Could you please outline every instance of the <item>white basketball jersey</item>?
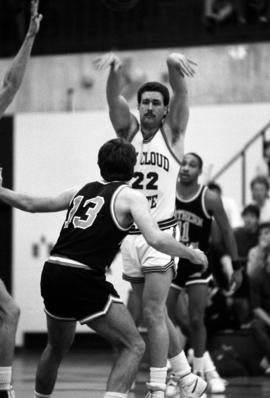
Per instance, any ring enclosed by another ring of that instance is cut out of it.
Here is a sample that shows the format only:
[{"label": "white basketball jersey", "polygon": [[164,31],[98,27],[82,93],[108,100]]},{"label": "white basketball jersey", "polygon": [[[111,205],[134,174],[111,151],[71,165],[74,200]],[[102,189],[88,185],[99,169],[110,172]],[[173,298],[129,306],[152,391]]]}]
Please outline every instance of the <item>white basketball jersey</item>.
[{"label": "white basketball jersey", "polygon": [[176,183],[180,165],[175,156],[169,147],[165,134],[161,129],[150,139],[144,140],[142,133],[139,130],[132,139],[131,142],[134,146],[136,150],[137,160],[134,170],[134,176],[131,182],[132,187],[141,191],[148,198],[151,213],[156,221],[160,222],[164,222],[174,216],[176,189]]}]

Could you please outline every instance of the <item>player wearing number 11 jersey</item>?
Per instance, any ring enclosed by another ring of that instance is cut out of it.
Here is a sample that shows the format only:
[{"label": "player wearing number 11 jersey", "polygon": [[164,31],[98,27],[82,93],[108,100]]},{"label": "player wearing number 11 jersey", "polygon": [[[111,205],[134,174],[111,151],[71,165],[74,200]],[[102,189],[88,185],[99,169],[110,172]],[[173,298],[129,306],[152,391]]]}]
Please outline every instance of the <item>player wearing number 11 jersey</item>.
[{"label": "player wearing number 11 jersey", "polygon": [[[201,157],[194,153],[189,153],[184,156],[180,169],[176,197],[176,213],[179,225],[180,233],[180,241],[186,245],[200,248],[202,250],[207,251],[211,228],[212,218],[215,218],[224,239],[228,252],[233,260],[237,260],[237,251],[236,244],[233,233],[224,210],[220,197],[205,186],[199,184],[198,179],[202,171],[203,163]],[[181,289],[186,288],[186,292],[188,296],[189,308],[185,311],[189,316],[189,321],[186,327],[185,332],[189,334],[190,342],[194,352],[193,371],[196,373],[206,377],[212,393],[221,393],[225,391],[225,384],[220,378],[210,357],[208,352],[206,352],[206,329],[204,323],[204,315],[208,299],[208,285],[211,278],[211,270],[208,268],[202,271],[198,266],[187,260],[179,258],[177,277],[173,280],[169,295],[167,304],[169,313],[174,321],[180,323],[183,318],[183,314],[176,313],[178,308],[177,303]],[[177,388],[176,390],[173,379],[168,383],[167,392],[170,398],[177,393]],[[234,279],[237,275],[231,274],[227,277]],[[185,300],[182,304],[184,305],[187,301]],[[184,297],[181,295],[180,300]]]}]

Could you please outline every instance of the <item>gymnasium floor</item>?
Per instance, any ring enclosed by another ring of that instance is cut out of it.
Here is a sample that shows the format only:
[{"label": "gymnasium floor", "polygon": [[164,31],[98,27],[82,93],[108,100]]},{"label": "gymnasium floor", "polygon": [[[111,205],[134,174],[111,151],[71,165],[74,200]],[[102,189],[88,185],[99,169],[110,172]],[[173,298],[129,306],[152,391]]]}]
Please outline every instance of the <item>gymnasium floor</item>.
[{"label": "gymnasium floor", "polygon": [[[87,351],[77,350],[71,352],[64,361],[60,370],[56,386],[53,397],[58,398],[102,398],[104,394],[106,379],[109,372],[112,355],[109,350],[103,352],[96,350]],[[41,351],[40,350],[16,352],[14,364],[14,386],[16,394],[16,398],[32,398],[33,394],[34,378],[36,365]],[[255,377],[251,378],[234,378],[230,379],[226,394],[208,394],[207,398],[270,398],[270,377]],[[146,393],[145,382],[147,376],[146,371],[142,369],[138,375],[135,389],[128,396],[132,398],[144,398]]]}]

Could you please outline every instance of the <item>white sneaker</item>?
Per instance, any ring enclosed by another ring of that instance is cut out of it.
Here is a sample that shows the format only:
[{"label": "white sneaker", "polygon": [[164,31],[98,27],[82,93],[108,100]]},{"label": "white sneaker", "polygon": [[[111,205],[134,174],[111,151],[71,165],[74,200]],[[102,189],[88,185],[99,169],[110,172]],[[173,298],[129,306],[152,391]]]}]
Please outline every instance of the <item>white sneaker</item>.
[{"label": "white sneaker", "polygon": [[173,373],[169,376],[166,387],[166,392],[165,394],[166,398],[173,398],[178,395],[179,395],[180,391],[179,385],[180,379],[180,377],[175,375]]},{"label": "white sneaker", "polygon": [[192,373],[189,373],[189,374],[185,376],[180,379],[180,394],[181,398],[197,398],[202,397],[207,388],[207,382],[201,377]]},{"label": "white sneaker", "polygon": [[146,398],[165,398],[165,394],[166,384],[162,384],[154,383],[147,382],[146,385],[149,391],[148,392],[145,397]]},{"label": "white sneaker", "polygon": [[208,391],[213,394],[224,393],[226,389],[226,384],[225,382],[216,371],[212,371],[214,372],[206,372],[205,375],[208,385]]}]

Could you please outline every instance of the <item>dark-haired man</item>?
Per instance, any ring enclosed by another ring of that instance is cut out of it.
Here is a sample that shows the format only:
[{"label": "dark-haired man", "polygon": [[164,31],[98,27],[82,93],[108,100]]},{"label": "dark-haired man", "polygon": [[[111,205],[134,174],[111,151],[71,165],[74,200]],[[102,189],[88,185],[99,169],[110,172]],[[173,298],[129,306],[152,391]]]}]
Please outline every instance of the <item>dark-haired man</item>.
[{"label": "dark-haired man", "polygon": [[135,148],[125,140],[118,138],[109,141],[102,146],[98,155],[98,163],[103,180],[89,183],[81,188],[70,189],[55,197],[40,197],[16,192],[0,187],[0,199],[12,206],[28,212],[53,212],[67,209],[66,217],[58,239],[43,269],[41,280],[41,293],[44,300],[48,331],[48,341],[39,363],[36,376],[35,398],[50,397],[54,387],[60,363],[72,344],[75,333],[76,321],[85,324],[109,340],[117,349],[118,354],[109,376],[105,398],[125,398],[134,379],[139,363],[144,351],[144,344],[129,313],[112,284],[106,281],[105,271],[111,264],[118,250],[121,242],[135,221],[149,245],[171,256],[182,256],[202,266],[207,266],[207,259],[201,251],[187,248],[165,232],[160,230],[149,212],[148,203],[144,195],[130,188],[126,183],[132,178],[136,159]]},{"label": "dark-haired man", "polygon": [[255,204],[259,207],[260,213],[260,223],[269,222],[270,220],[270,199],[268,195],[269,189],[269,181],[267,177],[265,176],[257,176],[251,181],[250,186],[251,190],[252,198]]},{"label": "dark-haired man", "polygon": [[[134,175],[131,183],[132,187],[144,193],[148,200],[151,213],[161,229],[170,234],[174,234],[176,222],[174,215],[175,202],[174,204],[176,180],[183,155],[184,134],[186,130],[189,114],[186,78],[194,75],[194,63],[186,58],[183,54],[175,53],[168,55],[167,62],[169,81],[172,91],[171,100],[167,87],[158,82],[146,82],[137,92],[137,103],[139,114],[139,121],[130,111],[128,103],[121,94],[123,81],[121,60],[115,54],[109,53],[96,60],[97,69],[110,68],[108,77],[106,90],[111,122],[117,135],[126,138],[135,146],[137,157]],[[166,367],[169,344],[169,328],[170,324],[167,318],[166,309],[166,301],[171,281],[173,277],[174,259],[151,248],[144,239],[139,228],[135,226],[123,243],[121,249],[124,271],[122,277],[130,282],[137,298],[148,333],[150,365],[150,381],[148,385],[152,398],[163,398],[164,394],[167,371]],[[170,356],[174,357],[173,365],[174,369],[181,369],[183,396],[187,396],[190,390],[199,397],[206,386],[200,378],[192,377],[188,363],[180,347],[170,352]]]},{"label": "dark-haired man", "polygon": [[[0,278],[0,390],[1,398],[8,397],[14,393],[11,386],[12,374],[12,366],[15,344],[15,338],[20,311],[18,306],[7,290],[3,281]],[[38,33],[42,17],[38,12],[38,6],[39,0],[31,0],[31,18],[26,36],[16,56],[5,74],[2,85],[0,88],[0,119],[13,100],[21,84],[30,56],[37,32]]]},{"label": "dark-haired man", "polygon": [[[180,232],[180,242],[188,246],[196,247],[207,252],[211,228],[212,218],[214,217],[220,229],[227,249],[233,261],[237,260],[237,249],[236,244],[232,230],[230,226],[219,195],[210,190],[205,186],[199,184],[198,180],[203,168],[203,162],[200,156],[195,153],[187,153],[183,158],[179,173],[176,192],[176,211]],[[181,327],[181,314],[176,314],[176,304],[180,291],[185,288],[188,298],[188,303],[189,325],[185,325],[185,331],[190,339],[191,346],[194,350],[193,367],[193,372],[201,375],[207,378],[209,388],[214,393],[225,392],[225,387],[218,375],[208,352],[206,352],[206,329],[204,323],[204,317],[208,296],[208,285],[212,277],[209,267],[205,270],[200,269],[189,261],[181,258],[178,265],[177,276],[172,283],[167,303],[169,314],[175,322],[179,322]],[[167,386],[167,396],[174,396],[177,391],[177,375],[173,375]],[[229,276],[232,282],[237,275],[236,273]]]}]

